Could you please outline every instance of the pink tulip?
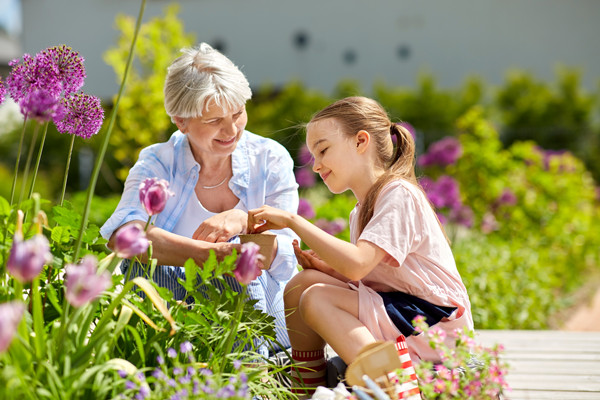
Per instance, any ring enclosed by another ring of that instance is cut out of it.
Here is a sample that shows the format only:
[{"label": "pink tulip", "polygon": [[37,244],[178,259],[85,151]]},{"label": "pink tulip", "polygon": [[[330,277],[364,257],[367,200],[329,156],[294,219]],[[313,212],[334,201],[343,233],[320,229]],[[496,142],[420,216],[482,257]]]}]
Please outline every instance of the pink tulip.
[{"label": "pink tulip", "polygon": [[16,332],[25,310],[25,305],[18,301],[12,301],[4,304],[0,304],[0,352],[7,350]]},{"label": "pink tulip", "polygon": [[242,251],[236,262],[236,267],[234,271],[234,274],[237,280],[242,284],[246,285],[258,277],[262,272],[258,265],[258,261],[265,258],[259,254],[260,247],[255,243],[249,242],[242,244]]},{"label": "pink tulip", "polygon": [[7,264],[7,269],[12,276],[23,283],[30,282],[41,273],[43,266],[53,260],[52,256],[47,238],[41,234],[37,234],[30,239],[23,241],[21,234],[17,233],[14,238]]},{"label": "pink tulip", "polygon": [[136,255],[143,253],[147,250],[149,243],[144,230],[141,225],[136,223],[126,225],[118,230],[115,237],[115,251],[118,257],[125,258],[130,258]]},{"label": "pink tulip", "polygon": [[110,275],[106,270],[98,276],[97,271],[97,260],[94,256],[88,255],[83,258],[81,265],[68,264],[65,269],[66,273],[65,285],[66,287],[66,299],[73,307],[80,307],[93,300],[99,296],[102,292],[110,287],[112,283]]},{"label": "pink tulip", "polygon": [[149,216],[155,215],[163,211],[164,208],[169,197],[174,196],[174,193],[168,189],[169,183],[165,180],[154,177],[145,179],[140,185],[139,190],[139,197],[141,202]]}]

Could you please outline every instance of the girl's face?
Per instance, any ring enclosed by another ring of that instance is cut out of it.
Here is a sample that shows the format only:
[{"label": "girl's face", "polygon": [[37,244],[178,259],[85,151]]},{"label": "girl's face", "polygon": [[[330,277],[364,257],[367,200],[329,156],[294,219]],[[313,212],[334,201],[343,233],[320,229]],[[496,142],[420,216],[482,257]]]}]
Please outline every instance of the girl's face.
[{"label": "girl's face", "polygon": [[245,105],[239,109],[229,109],[220,107],[216,105],[212,101],[208,103],[207,108],[201,117],[192,118],[188,118],[177,124],[180,130],[186,133],[191,147],[195,157],[199,160],[206,156],[228,156],[232,154],[236,147],[246,126],[247,120]]},{"label": "girl's face", "polygon": [[352,138],[343,133],[342,128],[336,119],[330,118],[309,123],[307,127],[307,146],[314,158],[313,171],[319,174],[331,192],[336,193],[342,193],[351,188],[352,177],[357,166],[356,147]]}]

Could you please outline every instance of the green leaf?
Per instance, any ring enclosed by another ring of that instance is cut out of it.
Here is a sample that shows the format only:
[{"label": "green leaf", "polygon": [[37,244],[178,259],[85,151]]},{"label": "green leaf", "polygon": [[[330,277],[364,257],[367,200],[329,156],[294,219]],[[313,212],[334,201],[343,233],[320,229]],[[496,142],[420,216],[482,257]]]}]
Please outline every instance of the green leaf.
[{"label": "green leaf", "polygon": [[56,225],[52,230],[51,233],[51,240],[56,243],[68,243],[71,239],[71,228],[67,226]]}]

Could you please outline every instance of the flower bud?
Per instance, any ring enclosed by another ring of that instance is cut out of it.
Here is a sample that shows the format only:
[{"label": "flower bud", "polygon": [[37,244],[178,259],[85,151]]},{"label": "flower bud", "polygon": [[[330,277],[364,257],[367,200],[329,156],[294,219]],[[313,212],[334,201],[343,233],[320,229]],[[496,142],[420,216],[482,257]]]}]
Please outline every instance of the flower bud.
[{"label": "flower bud", "polygon": [[262,272],[258,265],[258,261],[265,258],[259,254],[260,246],[253,242],[249,242],[242,245],[242,251],[236,262],[236,267],[234,271],[234,274],[237,280],[242,284],[246,285],[258,277]]},{"label": "flower bud", "polygon": [[30,282],[41,273],[43,266],[52,261],[52,256],[47,238],[41,234],[37,234],[30,239],[23,241],[21,234],[17,233],[14,238],[7,264],[7,269],[12,276],[23,283]]},{"label": "flower bud", "polygon": [[165,180],[154,177],[145,179],[140,185],[139,190],[139,197],[141,202],[149,216],[155,215],[163,211],[164,208],[169,197],[173,196],[175,194],[168,189],[169,183]]},{"label": "flower bud", "polygon": [[0,305],[0,352],[7,350],[16,332],[25,310],[25,305],[19,301],[12,301]]},{"label": "flower bud", "polygon": [[143,253],[147,250],[149,243],[144,230],[141,225],[136,223],[126,225],[118,230],[115,237],[115,251],[118,257],[125,258],[130,258],[136,255]]},{"label": "flower bud", "polygon": [[65,283],[66,289],[66,293],[65,297],[70,304],[75,307],[80,307],[93,300],[101,294],[105,290],[111,286],[112,281],[109,273],[106,271],[99,275],[97,273],[97,260],[95,256],[88,255],[83,258],[81,265],[69,264],[65,267],[66,273]]}]

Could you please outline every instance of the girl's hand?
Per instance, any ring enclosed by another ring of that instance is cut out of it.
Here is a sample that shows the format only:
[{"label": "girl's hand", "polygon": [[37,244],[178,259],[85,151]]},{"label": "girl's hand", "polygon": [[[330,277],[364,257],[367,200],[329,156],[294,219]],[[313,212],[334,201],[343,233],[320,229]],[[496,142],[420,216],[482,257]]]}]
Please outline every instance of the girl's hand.
[{"label": "girl's hand", "polygon": [[193,239],[206,241],[215,243],[218,242],[225,242],[235,235],[245,232],[248,218],[244,211],[237,209],[233,209],[222,212],[211,217],[202,222],[192,236]]},{"label": "girl's hand", "polygon": [[286,211],[265,205],[262,207],[248,211],[248,216],[247,227],[248,233],[261,233],[270,229],[279,230],[288,227],[292,214]]},{"label": "girl's hand", "polygon": [[307,250],[303,250],[301,249],[297,240],[295,240],[292,242],[295,254],[299,264],[301,265],[303,269],[313,269],[318,270],[329,275],[345,282],[350,280],[349,279],[340,274],[332,268],[325,262],[311,249]]}]

